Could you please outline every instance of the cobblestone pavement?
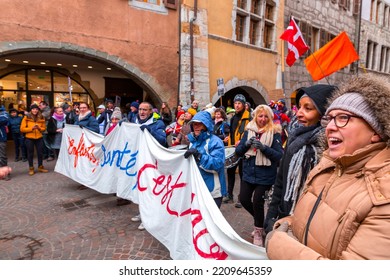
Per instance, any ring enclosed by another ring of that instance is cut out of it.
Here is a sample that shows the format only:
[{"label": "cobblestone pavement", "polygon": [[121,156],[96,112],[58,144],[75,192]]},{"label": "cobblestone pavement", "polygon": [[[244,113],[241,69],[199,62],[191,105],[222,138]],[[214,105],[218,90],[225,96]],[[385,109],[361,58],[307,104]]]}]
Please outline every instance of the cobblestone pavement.
[{"label": "cobblestone pavement", "polygon": [[[32,176],[28,176],[28,162],[14,162],[13,147],[12,142],[8,142],[8,161],[13,170],[10,181],[0,180],[0,260],[36,259],[51,260],[122,260],[126,259],[151,260],[170,259],[168,250],[158,241],[146,231],[137,230],[139,223],[132,222],[130,218],[137,214],[137,205],[133,204],[121,206],[116,206],[116,199],[114,195],[101,194],[78,183],[54,171],[55,161],[48,162],[44,160],[44,166],[49,169],[49,173],[37,173]],[[235,208],[233,204],[222,204],[221,211],[226,219],[237,233],[246,240],[251,241],[252,219],[248,213],[242,208]],[[238,181],[236,180],[236,191],[238,191]],[[34,162],[36,168],[36,158]]]}]

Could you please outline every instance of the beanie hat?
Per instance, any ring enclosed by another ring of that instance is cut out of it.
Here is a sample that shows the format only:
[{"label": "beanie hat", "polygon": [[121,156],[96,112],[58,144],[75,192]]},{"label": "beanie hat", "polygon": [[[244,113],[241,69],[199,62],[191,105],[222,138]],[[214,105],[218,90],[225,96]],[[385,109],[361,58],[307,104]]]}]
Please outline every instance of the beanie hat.
[{"label": "beanie hat", "polygon": [[180,116],[185,114],[185,111],[184,110],[180,110],[177,114],[177,121],[180,117]]},{"label": "beanie hat", "polygon": [[[9,111],[10,115],[12,112],[18,112],[15,108],[11,108]],[[1,108],[0,110],[1,112]]]},{"label": "beanie hat", "polygon": [[361,94],[353,92],[351,93],[346,93],[335,99],[331,104],[327,110],[326,114],[333,110],[344,110],[353,113],[353,114],[362,118],[368,123],[379,136],[383,139],[385,138],[383,126],[379,122],[376,118],[374,110],[370,106],[370,105]]},{"label": "beanie hat", "polygon": [[320,114],[322,117],[325,113],[326,109],[326,105],[328,104],[327,99],[329,99],[337,88],[338,87],[330,85],[322,84],[319,84],[308,87],[303,87],[297,90],[296,99],[296,103],[299,109],[299,100],[305,95],[307,95],[313,102],[317,110]]},{"label": "beanie hat", "polygon": [[38,109],[39,109],[39,106],[37,104],[33,103],[30,107],[30,110],[35,108]]},{"label": "beanie hat", "polygon": [[119,107],[115,107],[113,112],[111,116],[111,119],[116,118],[120,120],[122,119],[122,116],[121,111]]},{"label": "beanie hat", "polygon": [[193,117],[197,112],[194,108],[190,107],[192,108],[188,108],[187,112],[191,114]]},{"label": "beanie hat", "polygon": [[246,100],[245,96],[241,94],[237,94],[234,98],[233,102],[237,102],[235,101],[241,102],[244,106],[246,102]]},{"label": "beanie hat", "polygon": [[136,101],[133,101],[135,102],[132,102],[130,106],[133,107],[135,107],[138,111],[139,105],[140,104]]}]

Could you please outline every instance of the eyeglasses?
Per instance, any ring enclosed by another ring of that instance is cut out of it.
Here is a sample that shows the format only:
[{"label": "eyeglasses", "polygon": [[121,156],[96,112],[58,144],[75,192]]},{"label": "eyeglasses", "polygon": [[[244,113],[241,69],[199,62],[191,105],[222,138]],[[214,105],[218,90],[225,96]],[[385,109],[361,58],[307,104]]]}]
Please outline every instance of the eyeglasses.
[{"label": "eyeglasses", "polygon": [[321,124],[324,128],[325,127],[334,119],[335,124],[338,128],[342,128],[346,126],[351,118],[357,118],[362,119],[362,117],[357,116],[353,115],[343,114],[338,114],[340,115],[332,116],[328,115],[321,118]]}]

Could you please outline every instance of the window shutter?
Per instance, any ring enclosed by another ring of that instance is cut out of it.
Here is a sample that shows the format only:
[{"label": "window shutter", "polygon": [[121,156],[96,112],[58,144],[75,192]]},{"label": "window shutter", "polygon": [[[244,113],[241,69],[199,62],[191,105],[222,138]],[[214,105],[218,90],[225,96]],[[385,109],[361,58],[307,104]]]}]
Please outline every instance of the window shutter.
[{"label": "window shutter", "polygon": [[163,2],[166,8],[173,9],[175,9],[176,11],[178,3],[179,0],[164,0]]},{"label": "window shutter", "polygon": [[353,13],[354,15],[358,15],[360,11],[360,4],[358,0],[354,0]]}]

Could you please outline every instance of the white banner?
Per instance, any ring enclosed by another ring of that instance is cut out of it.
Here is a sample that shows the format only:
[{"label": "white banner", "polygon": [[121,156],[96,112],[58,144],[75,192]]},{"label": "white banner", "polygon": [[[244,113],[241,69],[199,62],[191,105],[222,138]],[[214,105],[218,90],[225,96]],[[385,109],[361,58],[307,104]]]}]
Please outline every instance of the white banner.
[{"label": "white banner", "polygon": [[120,197],[130,200],[138,204],[144,226],[152,235],[168,248],[171,258],[177,260],[206,259],[267,259],[264,248],[255,246],[240,237],[227,222],[216,205],[201,176],[193,156],[186,160],[183,155],[185,151],[165,149],[152,137],[148,131],[142,132],[136,124],[125,123],[117,127],[106,137],[73,125],[67,125],[63,131],[62,144],[55,171],[67,176],[80,183],[101,193],[115,193]]}]

